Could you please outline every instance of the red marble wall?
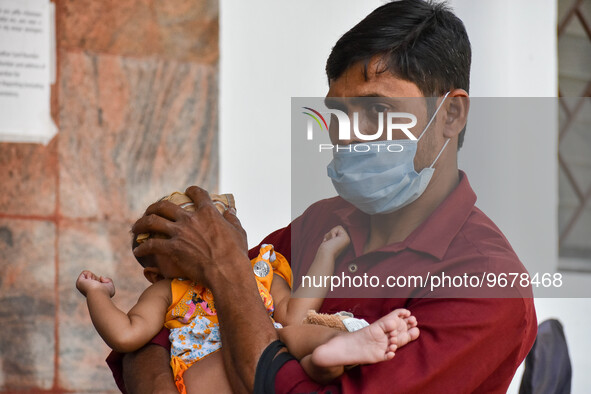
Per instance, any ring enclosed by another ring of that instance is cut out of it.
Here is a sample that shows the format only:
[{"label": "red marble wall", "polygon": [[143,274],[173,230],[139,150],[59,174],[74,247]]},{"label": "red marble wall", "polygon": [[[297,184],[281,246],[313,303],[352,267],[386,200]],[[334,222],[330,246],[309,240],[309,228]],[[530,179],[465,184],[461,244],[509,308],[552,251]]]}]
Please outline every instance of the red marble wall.
[{"label": "red marble wall", "polygon": [[114,300],[123,309],[129,308],[148,284],[130,251],[130,226],[150,202],[169,192],[196,183],[216,192],[218,177],[218,0],[56,0],[57,19],[58,79],[52,94],[52,113],[60,132],[48,145],[0,143],[0,347],[0,392],[110,392],[116,389],[104,362],[109,350],[92,327],[83,298],[73,286],[80,271],[86,268],[114,278],[117,290]]}]

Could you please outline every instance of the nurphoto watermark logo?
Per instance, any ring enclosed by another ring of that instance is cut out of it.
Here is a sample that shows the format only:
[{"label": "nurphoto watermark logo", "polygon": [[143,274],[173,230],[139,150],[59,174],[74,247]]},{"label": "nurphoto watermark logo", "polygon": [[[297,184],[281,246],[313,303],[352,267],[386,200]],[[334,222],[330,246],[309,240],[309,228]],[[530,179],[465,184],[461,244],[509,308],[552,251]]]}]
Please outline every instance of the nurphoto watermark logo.
[{"label": "nurphoto watermark logo", "polygon": [[392,136],[394,131],[400,130],[411,140],[418,140],[409,129],[417,125],[417,117],[411,113],[403,112],[377,112],[377,131],[370,133],[360,131],[359,112],[352,112],[352,120],[346,112],[336,109],[330,109],[322,113],[310,107],[301,107],[305,110],[301,113],[307,116],[307,141],[313,141],[315,129],[321,132],[329,132],[329,125],[325,116],[330,115],[332,123],[336,119],[338,130],[337,136],[339,142],[357,141],[357,143],[343,145],[322,143],[318,145],[319,152],[326,150],[365,152],[372,150],[396,153],[404,150],[403,144],[388,142],[393,140]]}]

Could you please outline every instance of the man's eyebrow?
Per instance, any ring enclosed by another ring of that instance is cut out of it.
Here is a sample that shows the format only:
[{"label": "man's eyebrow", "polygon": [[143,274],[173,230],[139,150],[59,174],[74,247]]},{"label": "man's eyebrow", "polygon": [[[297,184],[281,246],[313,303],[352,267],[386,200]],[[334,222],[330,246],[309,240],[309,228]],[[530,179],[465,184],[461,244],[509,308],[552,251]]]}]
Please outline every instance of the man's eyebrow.
[{"label": "man's eyebrow", "polygon": [[[353,104],[361,105],[374,103],[378,102],[383,103],[387,103],[395,107],[399,106],[402,100],[398,98],[394,98],[378,94],[368,94],[350,99]],[[378,98],[380,100],[374,100]]]},{"label": "man's eyebrow", "polygon": [[400,98],[394,98],[386,96],[382,94],[376,93],[369,93],[354,97],[325,97],[324,103],[327,108],[336,108],[341,107],[346,100],[350,100],[354,102],[361,101],[361,105],[365,98],[383,98],[390,102],[394,104],[399,104],[401,100]]}]

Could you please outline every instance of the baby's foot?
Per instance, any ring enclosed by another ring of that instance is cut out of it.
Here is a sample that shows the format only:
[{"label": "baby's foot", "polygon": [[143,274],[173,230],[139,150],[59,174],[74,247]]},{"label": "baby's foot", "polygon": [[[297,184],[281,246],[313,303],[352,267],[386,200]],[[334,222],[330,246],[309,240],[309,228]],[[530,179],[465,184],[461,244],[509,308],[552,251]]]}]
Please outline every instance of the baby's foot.
[{"label": "baby's foot", "polygon": [[331,367],[344,365],[365,364],[370,364],[393,359],[396,349],[418,338],[419,332],[416,319],[407,309],[397,309],[361,330],[336,336],[314,350],[311,356],[311,361],[321,367]]}]

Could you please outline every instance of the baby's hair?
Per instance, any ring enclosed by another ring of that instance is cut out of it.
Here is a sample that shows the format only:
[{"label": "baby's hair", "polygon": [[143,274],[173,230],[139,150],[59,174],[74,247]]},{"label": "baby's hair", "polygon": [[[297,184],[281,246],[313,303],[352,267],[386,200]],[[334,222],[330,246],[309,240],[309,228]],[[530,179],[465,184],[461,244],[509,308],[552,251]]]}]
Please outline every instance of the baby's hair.
[{"label": "baby's hair", "polygon": [[[155,257],[153,255],[149,255],[141,257],[134,256],[136,259],[144,268],[157,266]],[[132,252],[139,244],[137,240],[138,236],[132,232],[131,231],[132,237]],[[163,200],[169,196],[166,195],[156,201],[157,202],[163,201]]]},{"label": "baby's hair", "polygon": [[[140,257],[133,255],[143,268],[151,267],[155,267],[156,263],[155,256],[151,255],[144,256]],[[136,235],[132,233],[132,252],[139,244],[137,241],[137,235]]]}]

